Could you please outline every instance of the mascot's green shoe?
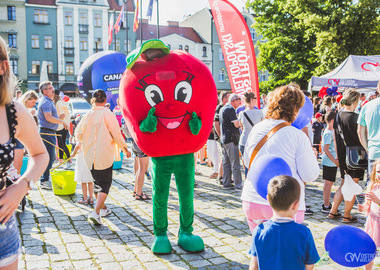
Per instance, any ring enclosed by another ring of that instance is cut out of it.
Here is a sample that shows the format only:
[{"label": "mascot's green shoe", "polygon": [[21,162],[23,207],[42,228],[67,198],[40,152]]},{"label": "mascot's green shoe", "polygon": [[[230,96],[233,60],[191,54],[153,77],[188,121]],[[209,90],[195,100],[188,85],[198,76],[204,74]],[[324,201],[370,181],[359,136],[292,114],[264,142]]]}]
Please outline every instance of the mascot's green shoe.
[{"label": "mascot's green shoe", "polygon": [[168,238],[167,235],[163,235],[165,236],[155,236],[154,242],[153,243],[151,249],[153,253],[162,254],[170,254],[172,251],[172,247]]},{"label": "mascot's green shoe", "polygon": [[191,234],[193,233],[180,232],[179,234],[178,245],[183,249],[188,252],[200,252],[204,250],[204,243],[201,237]]}]

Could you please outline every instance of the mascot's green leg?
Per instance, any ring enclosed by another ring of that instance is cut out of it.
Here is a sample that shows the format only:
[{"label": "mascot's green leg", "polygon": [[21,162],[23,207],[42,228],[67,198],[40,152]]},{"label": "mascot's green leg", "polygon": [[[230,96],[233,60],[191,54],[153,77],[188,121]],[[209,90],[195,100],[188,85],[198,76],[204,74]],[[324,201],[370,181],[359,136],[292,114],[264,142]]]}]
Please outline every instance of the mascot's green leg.
[{"label": "mascot's green leg", "polygon": [[183,249],[189,252],[199,252],[204,250],[204,243],[201,237],[192,234],[193,229],[192,226],[194,218],[193,193],[194,195],[194,154],[190,154],[182,155],[176,157],[174,171],[179,198],[180,208],[180,229],[179,234],[178,245]]},{"label": "mascot's green leg", "polygon": [[171,253],[172,249],[170,242],[166,234],[167,230],[168,223],[167,218],[167,207],[170,183],[171,176],[172,172],[172,162],[171,157],[159,157],[157,158],[152,158],[152,166],[153,204],[153,221],[155,238],[151,248],[152,252],[155,253],[164,254]]}]

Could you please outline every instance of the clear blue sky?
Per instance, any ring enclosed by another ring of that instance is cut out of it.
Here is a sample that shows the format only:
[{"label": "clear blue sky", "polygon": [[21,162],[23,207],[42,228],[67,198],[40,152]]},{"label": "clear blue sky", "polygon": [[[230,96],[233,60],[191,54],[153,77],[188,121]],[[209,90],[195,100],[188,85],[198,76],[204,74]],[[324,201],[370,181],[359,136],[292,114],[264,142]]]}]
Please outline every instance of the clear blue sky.
[{"label": "clear blue sky", "polygon": [[[208,0],[159,0],[159,7],[160,25],[166,25],[166,21],[171,20],[177,21],[181,21],[185,19],[187,15],[195,13],[205,7],[210,8]],[[236,6],[238,10],[242,10],[243,7],[245,7],[246,0],[230,0],[230,2]],[[146,14],[148,5],[150,0],[138,0],[143,2],[143,18],[146,18]],[[156,9],[157,7],[155,2],[154,5],[153,14],[151,24],[156,24],[157,21],[156,16]]]}]

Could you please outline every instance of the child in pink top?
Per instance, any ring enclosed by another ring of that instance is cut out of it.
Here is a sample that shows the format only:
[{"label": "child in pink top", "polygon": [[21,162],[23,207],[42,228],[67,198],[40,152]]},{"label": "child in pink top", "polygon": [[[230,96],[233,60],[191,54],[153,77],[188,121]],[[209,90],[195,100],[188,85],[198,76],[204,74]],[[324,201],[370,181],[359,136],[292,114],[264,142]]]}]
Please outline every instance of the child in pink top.
[{"label": "child in pink top", "polygon": [[[367,212],[367,219],[365,227],[365,231],[371,236],[375,243],[377,247],[380,247],[380,158],[375,163],[373,167],[373,171],[371,172],[370,183],[366,195],[366,199],[363,205],[358,205],[358,210],[362,212],[364,211]],[[373,266],[373,261],[364,267],[367,270],[371,270]]]}]

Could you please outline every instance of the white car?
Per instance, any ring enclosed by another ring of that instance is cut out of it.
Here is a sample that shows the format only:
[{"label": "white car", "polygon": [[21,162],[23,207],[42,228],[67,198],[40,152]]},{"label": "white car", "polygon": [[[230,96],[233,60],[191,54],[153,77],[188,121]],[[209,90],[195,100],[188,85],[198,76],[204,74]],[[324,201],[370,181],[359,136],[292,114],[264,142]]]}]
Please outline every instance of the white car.
[{"label": "white car", "polygon": [[79,115],[86,114],[92,107],[85,99],[79,98],[72,98],[68,101],[68,105],[70,113],[70,117],[72,120],[76,118]]}]

